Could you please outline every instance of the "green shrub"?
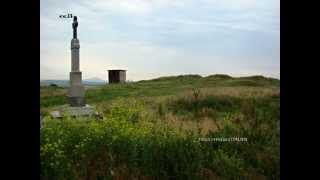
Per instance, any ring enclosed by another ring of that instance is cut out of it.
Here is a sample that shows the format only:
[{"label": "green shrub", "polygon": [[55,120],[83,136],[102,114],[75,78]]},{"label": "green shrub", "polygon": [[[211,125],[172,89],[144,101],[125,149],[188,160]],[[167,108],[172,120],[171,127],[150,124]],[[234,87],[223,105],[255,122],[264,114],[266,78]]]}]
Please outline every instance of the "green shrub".
[{"label": "green shrub", "polygon": [[[147,120],[141,120],[142,114],[137,122],[132,120],[143,106],[140,102],[121,100],[114,104],[106,114],[105,118],[102,122],[97,122],[93,120],[87,121],[84,119],[76,119],[67,118],[60,121],[49,118],[45,119],[45,124],[41,131],[41,175],[43,178],[48,177],[84,177],[111,176],[112,170],[125,163],[131,172],[141,172],[145,175],[154,177],[175,178],[179,179],[198,176],[197,172],[201,166],[202,160],[202,154],[199,148],[199,142],[193,141],[196,138],[189,136],[185,136],[174,130],[161,122],[153,123]],[[105,160],[105,163],[95,164],[96,159]],[[103,169],[104,173],[99,173],[98,169]],[[134,170],[139,168],[139,171]]]}]

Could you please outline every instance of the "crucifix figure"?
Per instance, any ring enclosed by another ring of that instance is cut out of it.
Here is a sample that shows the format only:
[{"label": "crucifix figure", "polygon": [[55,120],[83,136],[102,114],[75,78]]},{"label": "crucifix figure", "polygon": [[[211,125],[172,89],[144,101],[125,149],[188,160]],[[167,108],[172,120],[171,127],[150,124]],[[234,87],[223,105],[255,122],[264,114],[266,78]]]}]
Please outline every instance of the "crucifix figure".
[{"label": "crucifix figure", "polygon": [[74,16],[72,25],[73,29],[73,38],[76,39],[77,39],[77,29],[78,25],[77,16]]}]

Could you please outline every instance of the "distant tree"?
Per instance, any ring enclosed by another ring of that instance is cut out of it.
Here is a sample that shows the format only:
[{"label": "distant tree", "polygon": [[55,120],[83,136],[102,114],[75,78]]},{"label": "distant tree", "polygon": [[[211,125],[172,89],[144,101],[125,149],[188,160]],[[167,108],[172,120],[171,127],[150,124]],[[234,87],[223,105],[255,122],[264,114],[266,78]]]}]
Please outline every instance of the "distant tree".
[{"label": "distant tree", "polygon": [[50,87],[49,90],[51,96],[53,96],[55,91],[60,87],[56,84],[52,83],[48,86]]},{"label": "distant tree", "polygon": [[58,85],[53,83],[48,86],[52,87],[58,87]]}]

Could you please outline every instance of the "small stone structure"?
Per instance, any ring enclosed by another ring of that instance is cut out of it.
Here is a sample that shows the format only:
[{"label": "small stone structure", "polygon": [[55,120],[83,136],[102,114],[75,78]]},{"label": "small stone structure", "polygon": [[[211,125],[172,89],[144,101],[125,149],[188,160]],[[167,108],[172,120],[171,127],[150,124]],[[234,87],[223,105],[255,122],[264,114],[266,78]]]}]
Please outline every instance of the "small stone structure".
[{"label": "small stone structure", "polygon": [[126,70],[108,70],[108,82],[111,83],[125,83],[126,81]]},{"label": "small stone structure", "polygon": [[95,111],[94,107],[90,106],[91,105],[86,105],[82,107],[73,107],[68,105],[64,105],[59,107],[58,106],[57,110],[53,111],[50,113],[52,117],[57,118],[61,118],[67,116],[76,117],[85,116],[90,117],[93,115],[98,115],[98,112]]}]

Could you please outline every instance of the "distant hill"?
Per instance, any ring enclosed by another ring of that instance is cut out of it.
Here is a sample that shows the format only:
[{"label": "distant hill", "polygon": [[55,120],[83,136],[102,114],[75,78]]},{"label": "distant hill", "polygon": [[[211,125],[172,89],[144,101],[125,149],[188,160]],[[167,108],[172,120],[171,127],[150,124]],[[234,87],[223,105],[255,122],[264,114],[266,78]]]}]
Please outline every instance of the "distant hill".
[{"label": "distant hill", "polygon": [[106,81],[101,79],[97,77],[92,77],[94,78],[89,78],[82,81],[86,82],[90,82],[93,83],[91,82],[98,83],[106,83]]},{"label": "distant hill", "polygon": [[170,76],[160,77],[155,79],[138,81],[138,82],[143,83],[152,83],[156,82],[171,83],[178,83],[182,82],[189,83],[200,83],[207,84],[205,83],[213,84],[221,86],[237,86],[241,85],[246,86],[267,86],[272,85],[279,86],[280,84],[280,80],[278,79],[266,77],[258,75],[254,76],[238,77],[233,77],[228,75],[222,74],[215,74],[204,77],[194,74],[185,74],[187,75]]},{"label": "distant hill", "polygon": [[[153,79],[149,80],[145,80],[137,81],[139,83],[151,83],[155,82],[172,83],[184,82],[195,83],[206,83],[218,85],[223,85],[230,86],[235,85],[254,86],[273,85],[280,86],[280,80],[275,78],[271,78],[258,75],[254,76],[240,77],[233,77],[228,75],[222,74],[215,74],[204,77],[196,74],[188,74],[186,75],[170,76],[166,76]],[[48,86],[51,84],[55,84],[61,87],[69,87],[69,80],[40,80],[40,86]],[[107,84],[107,81],[101,79],[96,77],[85,79],[81,82],[86,86],[98,86]],[[127,81],[128,84],[131,81]]]},{"label": "distant hill", "polygon": [[[41,80],[40,82],[40,86],[49,86],[51,84],[55,84],[62,87],[68,87],[69,85],[69,80]],[[107,84],[105,83],[107,82],[96,77],[93,78],[85,79],[82,81],[83,85],[88,86],[95,86]]]},{"label": "distant hill", "polygon": [[56,85],[64,87],[69,86],[69,81],[67,80],[41,80],[40,82],[40,86],[49,86],[51,84],[56,84]]}]

